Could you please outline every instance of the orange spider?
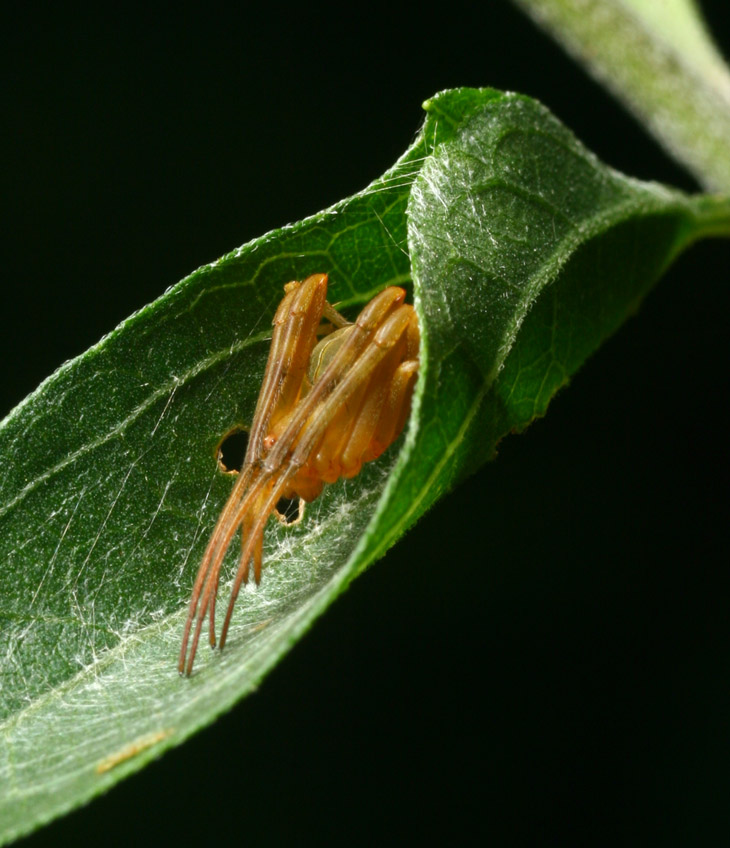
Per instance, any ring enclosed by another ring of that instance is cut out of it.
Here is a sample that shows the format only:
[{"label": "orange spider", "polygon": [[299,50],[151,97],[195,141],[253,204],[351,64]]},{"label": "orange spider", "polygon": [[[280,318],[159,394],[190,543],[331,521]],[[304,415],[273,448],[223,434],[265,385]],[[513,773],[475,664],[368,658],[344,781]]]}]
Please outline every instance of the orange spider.
[{"label": "orange spider", "polygon": [[[311,502],[321,493],[324,484],[357,475],[363,464],[376,458],[398,437],[409,415],[411,398],[418,369],[419,330],[414,307],[404,303],[405,290],[389,286],[367,303],[354,324],[349,322],[326,301],[328,275],[315,273],[302,282],[289,282],[273,321],[274,330],[268,361],[253,420],[244,464],[207,546],[194,584],[178,664],[180,673],[191,674],[204,619],[209,616],[209,643],[215,647],[215,604],[223,558],[239,526],[242,531],[242,552],[220,638],[220,649],[224,646],[234,605],[242,583],[247,582],[251,560],[257,584],[261,576],[263,535],[267,520],[281,498],[299,498]],[[336,330],[321,325],[324,317]],[[317,334],[328,333],[317,343]]]}]

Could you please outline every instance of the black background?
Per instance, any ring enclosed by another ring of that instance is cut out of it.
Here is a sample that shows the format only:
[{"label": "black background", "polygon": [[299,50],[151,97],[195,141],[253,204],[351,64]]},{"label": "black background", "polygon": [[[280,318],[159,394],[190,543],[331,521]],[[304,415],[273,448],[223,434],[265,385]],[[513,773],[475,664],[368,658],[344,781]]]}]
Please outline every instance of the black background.
[{"label": "black background", "polygon": [[[664,844],[705,845],[730,832],[729,590],[726,537],[727,423],[724,409],[729,245],[717,242],[698,245],[679,260],[632,320],[591,360],[528,434],[504,441],[499,458],[440,504],[337,602],[253,695],[210,728],[103,797],[25,840],[24,845],[198,843],[270,845],[388,844],[426,840],[502,844],[636,843],[652,836]],[[201,12],[18,12],[4,26],[3,228],[2,415],[55,369],[190,271],[273,227],[302,218],[363,187],[402,153],[421,124],[420,102],[444,87],[488,84],[542,99],[602,160],[637,177],[696,187],[606,94],[507,3],[483,3],[477,12],[451,3],[437,14],[341,8],[326,15],[305,4],[234,12],[208,4]],[[727,55],[730,34],[725,0],[704,4]]]}]

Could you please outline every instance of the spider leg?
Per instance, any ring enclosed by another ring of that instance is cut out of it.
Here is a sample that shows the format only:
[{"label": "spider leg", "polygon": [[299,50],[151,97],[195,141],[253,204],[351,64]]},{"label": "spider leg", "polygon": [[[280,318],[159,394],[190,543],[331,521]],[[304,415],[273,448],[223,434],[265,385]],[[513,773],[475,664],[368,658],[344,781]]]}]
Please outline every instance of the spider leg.
[{"label": "spider leg", "polygon": [[[215,580],[210,594],[209,611],[208,609],[209,621],[209,643],[212,648],[216,647],[215,616],[216,603],[220,579],[220,568],[218,568],[215,575]],[[251,531],[252,523],[251,511],[256,508],[253,502],[248,510],[247,509],[241,521],[241,542],[243,548],[248,537]],[[248,562],[242,562],[240,566],[244,568],[243,581],[244,583],[248,582]],[[261,546],[257,548],[260,562]],[[225,556],[225,550],[222,555]]]},{"label": "spider leg", "polygon": [[[252,553],[252,557],[254,573],[254,579],[257,585],[259,584],[261,579],[262,565],[263,535],[263,530],[257,537]],[[247,583],[248,579],[248,571],[246,566],[245,568],[242,582]],[[243,556],[243,548],[244,538],[242,535],[242,558]],[[249,534],[253,531],[249,527]]]},{"label": "spider leg", "polygon": [[[332,368],[336,374],[345,371],[340,382],[310,415],[301,415],[298,408],[289,425],[267,460],[262,465],[264,473],[249,492],[241,509],[245,510],[251,497],[258,498],[260,489],[272,480],[272,487],[265,498],[258,502],[254,512],[256,518],[243,549],[239,569],[233,585],[219,643],[220,650],[224,646],[234,606],[248,568],[248,564],[258,545],[269,515],[299,468],[306,463],[335,416],[354,394],[366,384],[367,378],[405,334],[414,315],[411,307],[392,311],[365,341],[366,347],[359,357],[353,357],[344,344],[325,371],[325,376]],[[266,466],[277,449],[283,453],[282,459],[270,473]],[[273,476],[276,471],[280,473],[293,444],[294,448],[286,466],[287,470],[273,483]],[[300,405],[308,412],[307,402],[319,384],[318,380],[311,392]],[[230,530],[220,544],[222,551],[230,543]],[[205,594],[202,602],[207,605]],[[402,302],[402,294],[396,299]]]},{"label": "spider leg", "polygon": [[[336,452],[334,459],[338,473],[345,478],[350,478],[354,476],[362,469],[362,455],[371,441],[379,416],[379,410],[385,394],[385,388],[378,385],[377,374],[370,381],[371,388],[350,426],[346,432],[345,436]],[[323,454],[320,449],[317,459]]]},{"label": "spider leg", "polygon": [[[387,355],[392,347],[397,344],[413,318],[414,312],[410,309],[395,309],[374,334],[371,342],[362,353],[351,365],[341,380],[313,414],[306,428],[302,429],[289,462],[291,467],[298,469],[307,462],[318,442],[338,412],[340,408]],[[345,346],[341,350],[334,358],[327,370],[336,364]]]},{"label": "spider leg", "polygon": [[[179,662],[179,671],[188,675],[191,673],[204,619],[211,608],[218,585],[220,571],[224,557],[234,535],[250,511],[257,513],[259,509],[268,505],[268,498],[261,498],[268,485],[273,485],[272,475],[260,475],[251,484],[239,502],[234,505],[239,508],[227,520],[225,526],[217,527],[214,533],[216,544],[210,556],[201,565],[201,571],[205,570],[198,593],[196,607],[191,604],[183,640]],[[236,579],[241,583],[248,572],[248,563],[251,557],[250,549],[246,559],[242,557]],[[257,517],[252,532],[262,532],[271,510]],[[188,654],[188,639],[193,620],[195,624]],[[286,481],[281,481],[276,488],[277,492],[284,487]],[[210,626],[215,627],[212,620]]]},{"label": "spider leg", "polygon": [[250,500],[247,496],[247,490],[255,480],[263,453],[263,439],[273,420],[288,412],[298,399],[326,300],[327,275],[316,273],[300,284],[290,284],[274,318],[274,331],[263,384],[257,403],[244,464],[205,551],[194,585],[184,630],[178,667],[181,674],[185,670],[192,623],[198,616],[186,669],[189,675],[197,647],[203,618],[210,605],[210,642],[215,645],[215,596],[218,588],[220,567],[232,536],[246,513]]},{"label": "spider leg", "polygon": [[235,513],[236,506],[245,493],[250,481],[253,471],[251,465],[243,468],[237,479],[228,501],[218,520],[216,527],[209,541],[200,565],[193,588],[184,630],[178,666],[178,670],[182,673],[184,669],[191,627],[199,605],[200,597],[209,574],[211,565],[217,550],[222,529],[228,524]]},{"label": "spider leg", "polygon": [[[349,478],[358,474],[364,463],[376,458],[396,439],[405,424],[410,408],[410,400],[418,366],[417,360],[402,361],[409,351],[409,333],[416,320],[413,313],[411,322],[403,333],[398,327],[396,332],[400,334],[380,361],[363,380],[361,387],[344,403],[328,427],[325,435],[308,464],[317,475],[329,483],[341,477]],[[403,304],[398,309],[413,312],[411,307]]]},{"label": "spider leg", "polygon": [[[251,562],[257,584],[261,576],[263,536],[267,520],[281,496],[297,494],[310,500],[318,495],[325,480],[357,474],[363,462],[378,455],[396,438],[407,418],[418,362],[418,329],[414,309],[404,304],[405,292],[396,286],[383,290],[364,307],[354,324],[350,324],[326,301],[327,275],[316,273],[301,283],[290,283],[275,316],[272,342],[261,392],[257,402],[244,465],[207,546],[195,582],[186,621],[178,666],[181,673],[191,674],[204,619],[209,616],[209,641],[215,646],[215,609],[223,559],[235,533],[241,527],[241,555],[218,644],[223,648],[241,585],[248,580]],[[339,343],[322,361],[322,372],[305,395],[306,373],[323,316],[337,326],[348,326]]]},{"label": "spider leg", "polygon": [[226,614],[220,636],[220,649],[222,650],[225,644],[228,630],[233,611],[241,586],[248,574],[248,564],[253,556],[257,584],[260,578],[261,556],[261,550],[264,528],[269,517],[286,486],[288,481],[286,476],[272,484],[271,490],[262,492],[263,496],[257,506],[255,522],[250,531],[242,552],[238,571],[233,584]]},{"label": "spider leg", "polygon": [[324,397],[333,390],[338,380],[342,378],[367,346],[384,319],[404,301],[405,293],[403,289],[396,287],[390,287],[385,289],[366,305],[351,328],[348,337],[336,353],[323,373],[317,379],[309,393],[298,405],[281,437],[264,460],[263,465],[267,471],[272,471],[285,463],[290,448]]},{"label": "spider leg", "polygon": [[[338,454],[338,462],[342,476],[347,478],[355,476],[361,469],[364,462],[371,458],[375,458],[393,442],[400,432],[397,427],[398,419],[394,411],[401,409],[396,398],[404,398],[403,392],[407,392],[412,384],[410,381],[404,382],[400,377],[403,357],[406,351],[406,332],[400,338],[390,349],[370,376],[364,402],[347,433],[347,437]],[[387,429],[386,440],[382,440],[381,423],[384,418],[392,420],[392,426]],[[400,309],[411,309],[403,305]]]},{"label": "spider leg", "polygon": [[326,302],[323,311],[323,317],[327,319],[334,327],[339,329],[350,325],[352,322],[349,321],[328,302]]},{"label": "spider leg", "polygon": [[277,418],[283,413],[287,413],[296,402],[300,393],[311,351],[316,343],[316,332],[326,305],[327,274],[314,274],[300,284],[290,283],[274,318],[274,331],[263,383],[258,398],[244,464],[260,460],[263,454],[263,440]]},{"label": "spider leg", "polygon": [[[250,485],[255,469],[250,466],[242,470],[208,544],[197,575],[190,603],[183,636],[178,666],[180,673],[184,672],[190,634],[193,621],[196,622],[191,643],[187,674],[190,673],[197,648],[203,621],[218,587],[220,569],[225,551],[221,546],[235,531],[238,523],[241,506],[245,507],[249,501],[245,493]],[[211,612],[210,628],[214,631],[214,603]],[[215,636],[213,631],[211,638],[214,645]]]},{"label": "spider leg", "polygon": [[387,397],[384,401],[378,421],[374,430],[371,445],[364,453],[362,462],[368,462],[377,458],[400,434],[409,416],[413,387],[417,377],[419,364],[417,360],[407,360],[399,365],[394,374],[388,387]]}]

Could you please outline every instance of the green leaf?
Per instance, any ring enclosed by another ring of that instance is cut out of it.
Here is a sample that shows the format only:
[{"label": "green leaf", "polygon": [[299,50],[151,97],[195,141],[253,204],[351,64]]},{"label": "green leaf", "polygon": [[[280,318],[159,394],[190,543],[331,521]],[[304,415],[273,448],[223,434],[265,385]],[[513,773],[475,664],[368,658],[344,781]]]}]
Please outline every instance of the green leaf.
[{"label": "green leaf", "polygon": [[[0,425],[2,558],[2,669],[0,706],[5,743],[0,754],[0,833],[6,841],[87,800],[210,721],[251,690],[352,579],[386,550],[439,496],[493,455],[498,439],[543,414],[551,397],[588,356],[631,312],[671,259],[695,237],[730,230],[730,209],[727,201],[685,196],[657,185],[637,183],[601,165],[544,107],[522,96],[465,89],[443,93],[426,104],[428,118],[420,137],[393,169],[361,193],[297,225],[273,232],[200,269],[132,317],[84,355],[62,367]],[[406,437],[355,479],[330,486],[297,527],[268,524],[263,584],[241,592],[225,652],[200,656],[192,679],[180,679],[175,664],[187,602],[202,549],[232,483],[216,463],[216,448],[225,433],[250,422],[267,354],[269,323],[285,282],[316,271],[331,273],[331,298],[352,312],[388,283],[412,284],[423,330],[422,373]]]},{"label": "green leaf", "polygon": [[669,152],[691,172],[708,189],[730,192],[730,71],[711,40],[697,4],[693,0],[578,0],[513,0],[547,30],[627,107]]}]

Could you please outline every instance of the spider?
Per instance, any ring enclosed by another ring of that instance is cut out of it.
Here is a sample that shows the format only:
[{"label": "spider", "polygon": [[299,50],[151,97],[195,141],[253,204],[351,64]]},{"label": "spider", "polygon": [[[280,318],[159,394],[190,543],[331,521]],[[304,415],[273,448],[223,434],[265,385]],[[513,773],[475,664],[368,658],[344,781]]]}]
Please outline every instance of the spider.
[{"label": "spider", "polygon": [[397,439],[409,415],[411,398],[418,370],[419,331],[415,308],[404,302],[405,290],[392,286],[382,290],[363,309],[354,324],[349,322],[326,301],[328,276],[322,272],[284,286],[285,295],[274,316],[271,347],[242,468],[209,541],[194,584],[177,667],[181,674],[191,674],[204,620],[208,616],[210,646],[216,647],[215,607],[223,558],[239,526],[242,534],[242,551],[220,637],[220,650],[224,647],[233,610],[241,585],[248,581],[251,562],[256,583],[261,579],[263,535],[266,523],[281,498],[315,500],[327,483],[357,475],[365,463],[375,459]]}]

